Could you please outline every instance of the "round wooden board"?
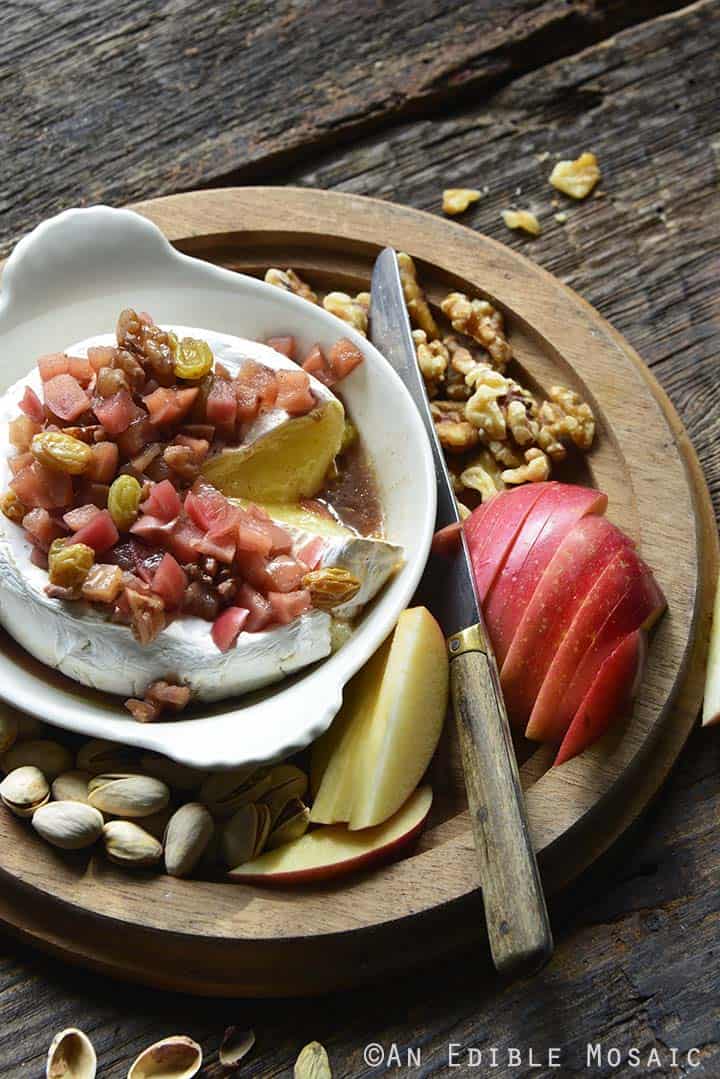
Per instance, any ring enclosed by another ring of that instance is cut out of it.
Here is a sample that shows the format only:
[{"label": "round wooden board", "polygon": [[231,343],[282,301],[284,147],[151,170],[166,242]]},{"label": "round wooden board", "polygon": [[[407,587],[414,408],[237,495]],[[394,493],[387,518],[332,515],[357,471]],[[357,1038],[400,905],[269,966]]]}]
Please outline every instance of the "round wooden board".
[{"label": "round wooden board", "polygon": [[[451,288],[487,296],[504,310],[518,363],[542,387],[558,381],[575,387],[592,402],[600,423],[596,448],[573,474],[609,493],[609,516],[635,538],[666,593],[670,608],[652,638],[645,677],[632,715],[622,730],[559,769],[547,771],[551,755],[541,747],[521,767],[532,831],[548,893],[558,890],[607,849],[656,794],[686,740],[699,710],[718,556],[716,526],[704,479],[686,434],[666,395],[627,343],[583,300],[524,257],[481,235],[428,214],[357,196],[296,189],[245,188],[179,195],[134,206],[157,224],[181,250],[258,276],[269,266],[294,267],[322,290],[332,287],[355,291],[367,287],[373,258],[386,244],[410,252],[434,304]],[[247,996],[309,994],[383,977],[483,934],[483,915],[458,759],[450,732],[432,769],[436,800],[430,825],[413,857],[333,886],[267,891],[246,887],[123,874],[98,857],[58,856],[8,813],[0,814],[0,919],[11,931],[67,960],[160,987],[197,993]]]}]

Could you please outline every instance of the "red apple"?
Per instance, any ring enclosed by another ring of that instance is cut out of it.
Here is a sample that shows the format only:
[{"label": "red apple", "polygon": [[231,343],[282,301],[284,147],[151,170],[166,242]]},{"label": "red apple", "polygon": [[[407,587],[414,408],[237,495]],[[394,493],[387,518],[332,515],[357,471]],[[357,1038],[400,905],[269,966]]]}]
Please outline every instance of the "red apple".
[{"label": "red apple", "polygon": [[585,601],[579,609],[548,670],[532,711],[525,737],[539,741],[560,742],[602,663],[622,638],[640,628],[648,628],[664,610],[665,600],[650,570],[630,546],[617,552],[589,592]]},{"label": "red apple", "polygon": [[588,514],[603,514],[607,504],[607,496],[593,489],[563,484],[547,484],[527,515],[488,594],[484,607],[486,620],[499,666],[504,663],[516,631],[543,573],[563,539],[576,522]]},{"label": "red apple", "polygon": [[325,825],[308,832],[300,838],[263,854],[231,871],[229,875],[231,880],[240,883],[280,886],[309,883],[326,880],[390,861],[404,851],[419,835],[424,825],[432,803],[432,792],[429,786],[417,789],[395,815],[381,825],[357,831],[350,831],[345,825]]},{"label": "red apple", "polygon": [[540,483],[527,485],[499,493],[488,502],[480,505],[463,524],[472,563],[475,582],[479,600],[483,603],[499,569],[527,515],[547,488],[558,486],[554,483]]},{"label": "red apple", "polygon": [[553,766],[559,766],[582,752],[602,736],[630,705],[637,689],[642,671],[647,648],[646,635],[642,630],[637,630],[622,639],[601,665],[566,733]]},{"label": "red apple", "polygon": [[572,621],[598,576],[618,550],[632,545],[632,541],[605,517],[588,516],[575,523],[560,544],[542,576],[520,621],[501,671],[501,683],[509,716],[516,726],[525,727],[550,664]]}]

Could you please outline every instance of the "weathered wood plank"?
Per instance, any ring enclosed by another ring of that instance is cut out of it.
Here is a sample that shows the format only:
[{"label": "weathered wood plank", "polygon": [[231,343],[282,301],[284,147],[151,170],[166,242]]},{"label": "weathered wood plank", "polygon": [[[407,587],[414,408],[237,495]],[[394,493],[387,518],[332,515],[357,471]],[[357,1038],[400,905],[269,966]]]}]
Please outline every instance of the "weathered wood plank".
[{"label": "weathered wood plank", "polygon": [[398,117],[449,104],[599,39],[648,15],[679,6],[678,0],[502,0],[471,0],[441,4],[434,0],[353,3],[349,0],[295,4],[176,0],[79,3],[46,0],[40,5],[6,4],[0,14],[0,143],[5,147],[0,195],[0,253],[5,254],[13,240],[44,217],[68,206],[103,201],[116,204],[207,184],[249,165],[263,169],[278,155],[306,154],[315,144],[330,144]]}]

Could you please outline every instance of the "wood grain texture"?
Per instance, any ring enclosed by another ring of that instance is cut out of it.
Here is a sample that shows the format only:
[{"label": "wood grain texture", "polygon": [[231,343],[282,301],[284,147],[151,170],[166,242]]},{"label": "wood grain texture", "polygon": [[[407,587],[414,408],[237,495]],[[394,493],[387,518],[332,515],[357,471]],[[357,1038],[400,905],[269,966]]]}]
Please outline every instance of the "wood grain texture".
[{"label": "wood grain texture", "polygon": [[[185,1030],[203,1041],[213,1079],[221,1075],[215,1052],[227,1023],[255,1026],[259,1042],[242,1075],[289,1076],[299,1047],[313,1037],[327,1044],[336,1076],[459,1074],[448,1069],[448,1045],[499,1050],[498,1077],[667,1075],[670,1047],[700,1048],[697,1075],[720,1075],[717,1000],[720,972],[717,948],[720,785],[720,744],[711,731],[696,731],[654,810],[612,854],[552,904],[557,957],[540,979],[505,987],[491,976],[485,950],[462,945],[450,960],[426,966],[423,975],[313,1001],[235,1003],[176,997],[122,986],[78,972],[4,938],[0,963],[0,1048],[3,1075],[15,1079],[40,1074],[52,1030],[77,1022],[93,1034],[108,1079],[125,1077],[128,1062],[142,1047],[173,1030]],[[546,66],[538,54],[535,72],[491,98],[471,91],[463,100],[466,112],[455,111],[451,87],[433,123],[402,123],[339,152],[316,156],[312,143],[297,146],[305,161],[291,173],[292,181],[376,194],[437,211],[442,188],[452,183],[488,184],[489,194],[463,221],[515,246],[568,281],[618,326],[652,366],[686,422],[720,509],[720,457],[716,451],[720,410],[718,295],[718,120],[715,51],[719,40],[717,2],[696,4],[670,19],[651,18],[643,25],[578,55],[566,36],[554,47],[568,59]],[[27,189],[27,169],[13,174],[12,198],[3,184],[3,227],[8,238],[72,202],[164,193],[173,182],[162,146],[128,177],[105,166],[95,182],[83,154],[93,141],[73,135],[72,108],[56,120],[55,162],[47,151],[37,188]],[[568,205],[569,224],[556,227],[544,179],[551,163],[534,159],[546,150],[570,157],[586,146],[600,153],[606,197]],[[529,242],[504,230],[498,210],[523,196],[536,200],[546,229],[540,240]],[[637,1070],[603,1064],[586,1071],[586,1043],[658,1053],[664,1064]],[[367,1067],[362,1047],[370,1041],[422,1049],[422,1067]],[[2,111],[7,165],[43,135],[29,108],[18,123]],[[506,1050],[533,1045],[539,1058],[549,1046],[562,1046],[562,1071],[508,1065]],[[53,5],[4,9],[27,18],[25,34],[38,33],[34,61],[45,47],[38,25]],[[36,82],[27,67],[22,90],[47,109],[46,64]],[[105,49],[132,52],[137,34],[122,35],[116,23]],[[202,87],[187,87],[182,112],[206,109]],[[91,23],[96,8],[76,3],[70,22]],[[113,115],[111,91],[87,125]],[[165,106],[146,97],[147,127],[156,134],[153,111]],[[267,168],[266,179],[284,183],[288,171]],[[101,37],[114,14],[91,32]],[[3,75],[13,59],[5,48]],[[192,125],[177,128],[178,141]]]},{"label": "wood grain texture", "polygon": [[450,684],[469,812],[478,862],[489,945],[495,968],[502,974],[515,975],[536,973],[551,957],[553,946],[545,898],[533,849],[515,754],[494,660],[481,648],[485,641],[477,639],[478,629],[473,627],[450,639]]}]

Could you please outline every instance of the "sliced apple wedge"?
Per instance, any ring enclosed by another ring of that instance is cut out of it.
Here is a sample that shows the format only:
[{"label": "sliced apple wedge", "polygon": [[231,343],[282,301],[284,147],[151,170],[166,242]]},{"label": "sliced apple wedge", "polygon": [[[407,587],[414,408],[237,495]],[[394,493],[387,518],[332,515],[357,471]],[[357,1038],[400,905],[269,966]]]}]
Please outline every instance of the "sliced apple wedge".
[{"label": "sliced apple wedge", "polygon": [[562,484],[553,484],[547,486],[528,514],[488,595],[485,605],[485,615],[498,663],[502,667],[512,643],[515,632],[543,573],[566,534],[578,520],[589,514],[602,514],[607,506],[607,496],[593,489]]},{"label": "sliced apple wedge", "polygon": [[280,886],[317,882],[326,880],[390,861],[404,851],[421,832],[432,804],[432,791],[427,785],[416,791],[391,819],[376,827],[354,832],[342,825],[321,826],[307,833],[302,837],[266,853],[232,870],[229,875],[230,879],[239,883]]},{"label": "sliced apple wedge", "polygon": [[543,574],[518,626],[501,671],[501,683],[509,716],[516,727],[525,727],[550,664],[575,615],[598,576],[618,550],[632,545],[632,541],[605,517],[589,516],[577,522],[565,536]]},{"label": "sliced apple wedge", "polygon": [[579,754],[605,734],[630,706],[638,687],[647,649],[645,632],[639,630],[625,636],[603,663],[571,722],[562,742],[553,766],[559,766]]},{"label": "sliced apple wedge", "polygon": [[313,771],[318,790],[310,817],[314,823],[349,823],[352,830],[373,827],[390,818],[407,799],[423,777],[439,740],[447,708],[449,675],[446,642],[438,624],[426,608],[419,607],[403,611],[393,635],[348,686],[339,718],[313,749]]},{"label": "sliced apple wedge", "polygon": [[528,485],[500,493],[474,510],[464,525],[479,601],[484,601],[504,560],[528,514],[546,488],[556,484],[550,483],[539,483]]}]

